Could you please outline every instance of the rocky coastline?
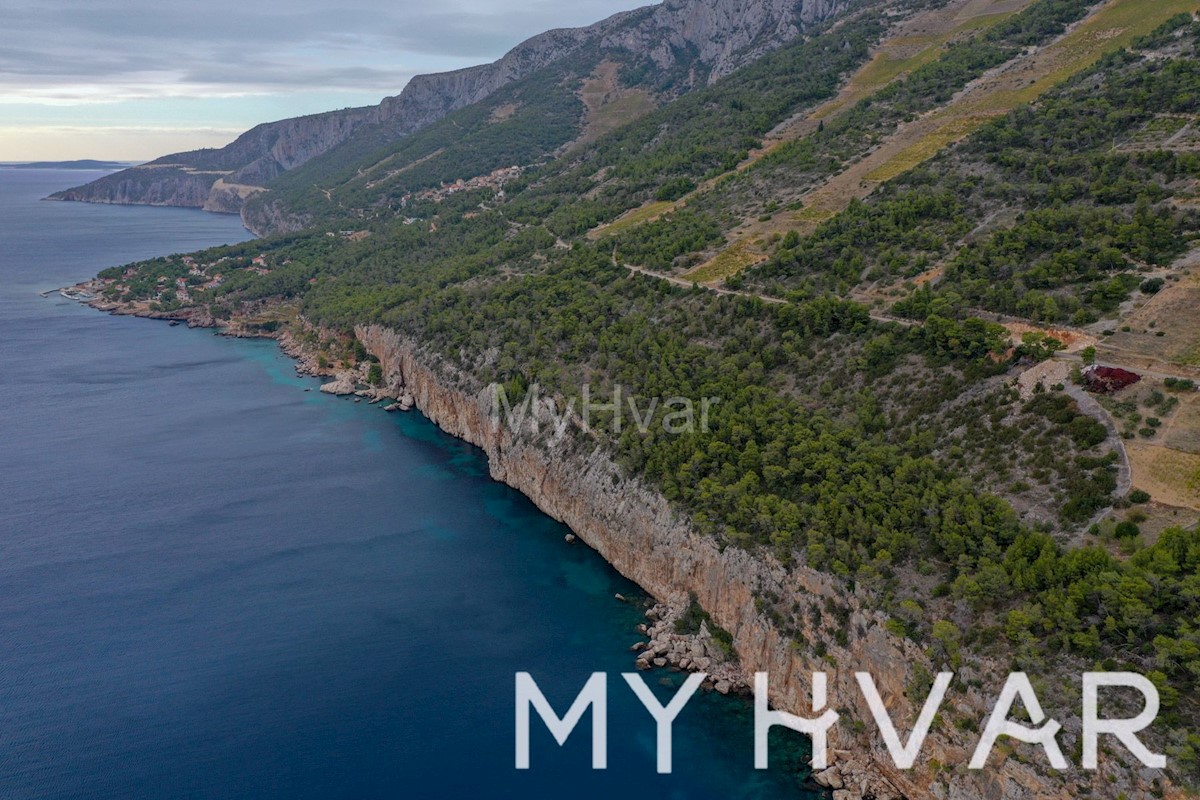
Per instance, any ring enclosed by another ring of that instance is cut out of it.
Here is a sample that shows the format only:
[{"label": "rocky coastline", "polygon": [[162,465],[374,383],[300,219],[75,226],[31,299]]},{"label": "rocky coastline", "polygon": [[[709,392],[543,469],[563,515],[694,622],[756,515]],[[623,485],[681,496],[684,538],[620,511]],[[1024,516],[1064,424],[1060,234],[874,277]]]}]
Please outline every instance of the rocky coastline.
[{"label": "rocky coastline", "polygon": [[707,676],[700,688],[726,695],[733,694],[750,695],[750,683],[739,665],[714,637],[706,622],[701,622],[698,632],[681,634],[677,625],[684,611],[680,606],[661,602],[652,604],[645,612],[649,622],[638,625],[638,631],[647,637],[648,641],[635,643],[630,650],[638,653],[635,664],[638,669],[668,668],[690,672],[703,672]]},{"label": "rocky coastline", "polygon": [[[870,607],[867,596],[826,574],[798,565],[784,566],[768,554],[750,554],[697,533],[689,519],[636,477],[625,476],[601,446],[589,447],[569,438],[557,443],[512,433],[494,417],[490,393],[401,334],[378,326],[358,327],[355,335],[382,370],[381,386],[366,386],[366,364],[345,370],[325,365],[297,333],[314,328],[301,318],[293,329],[260,331],[238,320],[217,321],[201,308],[156,313],[147,307],[91,299],[86,304],[105,312],[184,322],[190,327],[218,327],[222,335],[276,339],[301,374],[330,378],[321,391],[391,402],[390,410],[416,409],[444,431],[483,449],[492,477],[524,493],[545,513],[569,526],[576,537],[655,598],[638,630],[646,639],[630,647],[638,669],[666,668],[707,672],[706,688],[726,694],[748,694],[751,674],[769,671],[771,705],[804,716],[811,715],[811,673],[821,670],[829,675],[829,696],[844,720],[830,731],[830,766],[813,774],[813,782],[832,792],[833,800],[899,800],[905,798],[1024,800],[1084,797],[1079,780],[1006,755],[1002,766],[977,772],[945,765],[966,765],[977,735],[949,725],[934,726],[925,744],[925,757],[912,771],[896,769],[882,740],[866,726],[848,726],[850,720],[871,720],[871,714],[856,687],[854,671],[871,671],[886,707],[903,733],[921,709],[909,696],[915,670],[933,669],[922,647],[889,631],[884,616]],[[1127,797],[1187,797],[1159,772],[1104,769],[1092,779]],[[992,675],[964,667],[957,676],[967,688],[951,699],[955,712],[983,720],[992,698],[977,687]],[[731,636],[732,653],[722,653],[706,623],[695,633],[679,633],[675,623],[694,602]],[[781,631],[762,598],[808,611],[802,631]],[[829,642],[820,614],[835,609],[854,636]],[[1064,721],[1063,745],[1074,745],[1078,718]],[[808,641],[823,641],[820,654],[797,645],[796,633]],[[103,281],[72,287],[98,296]],[[549,420],[549,408],[536,409]]]}]

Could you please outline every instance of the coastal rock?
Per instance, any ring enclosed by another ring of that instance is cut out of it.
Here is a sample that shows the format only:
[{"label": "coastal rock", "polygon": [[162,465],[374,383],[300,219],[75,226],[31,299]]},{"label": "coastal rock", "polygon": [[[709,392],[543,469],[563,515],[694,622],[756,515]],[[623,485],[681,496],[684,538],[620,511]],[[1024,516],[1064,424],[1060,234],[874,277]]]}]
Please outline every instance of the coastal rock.
[{"label": "coastal rock", "polygon": [[844,788],[844,781],[841,774],[840,768],[835,765],[825,770],[814,773],[812,777],[817,784],[830,789],[840,789]]},{"label": "coastal rock", "polygon": [[352,373],[340,373],[334,381],[324,384],[320,387],[320,391],[324,393],[339,396],[353,395],[356,391],[356,382]]},{"label": "coastal rock", "polygon": [[206,308],[195,308],[192,313],[188,315],[186,322],[188,328],[209,328],[217,326],[216,320]]},{"label": "coastal rock", "polygon": [[[800,563],[784,566],[766,553],[752,554],[696,532],[689,519],[652,488],[625,476],[604,449],[569,439],[556,441],[510,430],[492,416],[492,396],[487,390],[469,391],[470,378],[443,365],[394,331],[375,326],[359,328],[356,334],[387,371],[398,370],[423,413],[445,431],[484,449],[492,476],[525,493],[541,510],[570,527],[621,573],[676,610],[686,608],[693,598],[731,636],[735,659],[729,668],[745,676],[761,671],[770,673],[770,701],[776,708],[804,715],[811,712],[812,673],[827,672],[831,702],[850,718],[869,720],[872,715],[856,683],[855,671],[870,671],[893,719],[915,720],[920,710],[909,694],[915,670],[939,671],[919,644],[888,631],[887,616],[866,604],[864,590]],[[1009,759],[1003,772],[964,769],[978,735],[953,725],[936,726],[929,734],[915,770],[896,770],[880,737],[841,724],[832,729],[830,743],[835,753],[854,753],[854,758],[837,757],[845,787],[855,786],[860,797],[1016,800],[1064,800],[1072,795],[1063,776],[1035,763]],[[1112,762],[1103,762],[1092,780],[1132,797],[1149,795],[1148,782]],[[795,620],[806,640],[825,643],[820,657],[772,622],[760,598],[776,597],[781,608],[798,609]],[[636,665],[642,670],[659,658],[663,639],[675,635],[663,620],[666,610],[651,608],[646,612],[653,649],[641,652]],[[845,626],[854,633],[841,645],[824,631],[820,611],[827,602],[844,609]],[[973,690],[956,697],[978,721],[987,718],[993,697]],[[714,659],[711,685],[735,692],[735,680],[716,670],[726,667]],[[721,650],[706,640],[706,659]],[[933,768],[936,763],[965,765],[960,769]],[[1000,663],[993,672],[1006,675],[1009,665]],[[1160,771],[1155,783],[1171,789]]]}]

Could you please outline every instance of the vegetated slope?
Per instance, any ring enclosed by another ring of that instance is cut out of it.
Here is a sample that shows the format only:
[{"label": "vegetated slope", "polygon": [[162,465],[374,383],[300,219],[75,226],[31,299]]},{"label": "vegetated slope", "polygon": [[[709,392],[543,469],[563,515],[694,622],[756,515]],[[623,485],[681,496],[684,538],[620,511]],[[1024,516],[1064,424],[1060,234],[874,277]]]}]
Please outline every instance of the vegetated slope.
[{"label": "vegetated slope", "polygon": [[51,199],[200,206],[209,201],[209,193],[218,179],[234,184],[262,187],[283,172],[300,165],[358,134],[373,147],[415,131],[457,109],[476,102],[503,86],[568,53],[593,36],[605,34],[631,16],[627,11],[588,28],[550,31],[526,41],[492,64],[444,73],[415,77],[398,96],[386,98],[377,106],[341,110],[258,125],[225,147],[170,155],[89,184],[52,195]]},{"label": "vegetated slope", "polygon": [[[1131,150],[1113,147],[1165,116],[1196,113],[1200,70],[1184,38],[1174,53],[1169,45],[1155,59],[1126,52],[1106,59],[1103,67],[1071,85],[991,123],[961,145],[884,185],[881,190],[819,227],[811,236],[788,239],[767,265],[747,273],[744,281],[771,293],[836,291],[898,296],[895,312],[923,320],[932,312],[955,317],[979,308],[1040,322],[1088,325],[1115,313],[1144,280],[1143,272],[1168,265],[1185,252],[1200,228],[1198,212],[1175,202],[1193,196],[1200,162],[1195,152],[1165,148]],[[938,276],[910,293],[902,283],[922,275],[937,263]]]},{"label": "vegetated slope", "polygon": [[224,148],[199,150],[171,155],[109,175],[85,185],[55,193],[48,199],[108,203],[201,207],[217,211],[236,211],[244,198],[282,172],[305,162],[379,117],[379,107],[348,109],[262,124],[243,134]]},{"label": "vegetated slope", "polygon": [[[923,63],[901,79],[888,83],[847,110],[804,129],[808,134],[774,147],[763,157],[744,161],[705,190],[689,198],[680,219],[725,219],[724,227],[732,229],[731,244],[724,257],[689,274],[693,280],[714,280],[729,275],[765,257],[755,238],[805,223],[813,210],[804,207],[810,193],[839,178],[879,152],[914,123],[929,119],[958,97],[963,90],[995,68],[1021,56],[1028,49],[1051,41],[1092,9],[1089,0],[1058,0],[1033,5],[968,37],[951,41],[933,60]],[[635,262],[647,242],[670,237],[674,219],[662,219],[647,231],[631,231],[615,241],[619,248],[634,239],[644,243],[624,257]],[[683,269],[708,258],[706,252],[661,251],[657,269]],[[854,182],[846,199],[867,188]],[[823,114],[828,104],[813,110],[814,115]],[[720,251],[725,239],[713,248]],[[849,85],[861,78],[856,73]]]},{"label": "vegetated slope", "polygon": [[716,256],[696,254],[675,266],[707,261],[686,276],[701,283],[721,280],[767,258],[770,236],[792,230],[808,234],[820,223],[870,193],[884,181],[935,155],[939,149],[970,134],[989,120],[1038,95],[1187,7],[1187,1],[1164,2],[1147,9],[1135,0],[1115,0],[1093,8],[1086,0],[1064,0],[1051,4],[1039,4],[1006,18],[972,37],[954,42],[935,60],[927,61],[905,78],[886,86],[834,119],[821,118],[818,126],[793,124],[807,135],[773,148],[760,160],[746,162],[709,191],[686,199],[692,209],[738,215],[741,223],[725,246],[717,245]]},{"label": "vegetated slope", "polygon": [[[940,57],[945,46],[996,24],[1027,6],[1031,0],[952,0],[894,21],[887,34],[873,50],[871,57],[841,87],[837,94],[814,108],[804,107],[780,123],[763,137],[763,146],[750,151],[749,156],[735,167],[739,172],[750,168],[781,146],[823,130],[826,124],[885,87]],[[726,174],[708,180],[673,202],[656,201],[627,213],[613,223],[596,228],[588,235],[593,239],[619,232],[683,206],[696,199],[698,195],[712,191],[717,180],[729,180]]]},{"label": "vegetated slope", "polygon": [[[585,50],[508,87],[483,103],[457,113],[392,148],[342,166],[340,149],[280,179],[271,195],[257,198],[244,215],[259,229],[294,229],[301,224],[346,217],[367,220],[392,217],[415,193],[455,180],[481,176],[497,168],[542,161],[510,187],[523,195],[510,212],[515,219],[546,224],[558,235],[573,236],[656,197],[676,197],[710,176],[723,173],[742,161],[771,129],[794,114],[834,95],[847,74],[857,68],[893,25],[938,2],[929,0],[866,4],[780,48],[707,87],[686,94],[591,144],[568,147],[579,133],[583,103],[577,91],[604,58],[621,60],[625,86],[641,86],[653,76],[661,86],[671,86],[682,73],[652,71],[623,55]],[[556,147],[564,148],[560,157],[549,159]]]},{"label": "vegetated slope", "polygon": [[[849,0],[671,0],[660,5],[621,13],[586,28],[553,30],[526,41],[492,64],[414,78],[399,95],[383,100],[378,106],[342,110],[259,125],[224,148],[177,154],[53,195],[51,199],[192,206],[219,211],[239,211],[247,200],[261,194],[278,176],[340,146],[340,152],[328,163],[344,166],[430,125],[454,111],[478,103],[499,90],[585,48],[595,53],[616,52],[641,74],[634,80],[668,93],[684,91],[716,79],[800,34],[802,27],[835,15]],[[578,113],[568,124],[579,125]]]},{"label": "vegetated slope", "polygon": [[[645,19],[589,41],[563,57],[414,135],[384,146],[361,137],[348,142],[272,184],[272,193],[256,198],[243,215],[252,229],[263,231],[297,230],[330,217],[395,214],[411,194],[459,180],[481,179],[498,169],[535,167],[585,135],[590,120],[582,91],[600,73],[615,70],[617,100],[625,93],[639,92],[645,100],[642,111],[714,82],[705,96],[729,82],[718,80],[737,65],[755,62],[758,72],[782,86],[782,79],[769,77],[765,63],[777,63],[774,51],[787,41],[790,52],[801,27],[815,35],[853,3],[843,0],[818,0],[800,3],[759,0],[748,5],[730,0],[681,0],[645,10]],[[653,137],[665,117],[652,115],[635,127]],[[738,109],[722,130],[731,130],[747,116]],[[809,88],[812,81],[789,71]],[[824,79],[837,82],[835,71]],[[744,80],[738,72],[730,80]]]},{"label": "vegetated slope", "polygon": [[[1117,451],[1106,429],[1063,387],[1020,394],[1011,383],[1053,348],[1036,338],[1013,350],[1008,330],[979,316],[968,302],[1026,300],[1032,280],[1059,310],[1104,316],[1105,286],[1148,255],[1167,260],[1192,234],[1190,218],[1169,209],[1199,175],[1188,152],[1102,147],[1111,134],[1141,136],[1162,106],[1171,114],[1193,114],[1198,25],[1185,16],[1075,78],[1061,90],[988,125],[924,169],[899,177],[807,235],[781,236],[769,262],[741,279],[780,303],[686,288],[627,271],[613,253],[666,270],[722,240],[741,219],[736,204],[835,172],[834,146],[856,154],[908,115],[943,103],[1027,38],[1053,38],[1090,9],[1084,3],[1038,0],[974,42],[957,45],[816,136],[783,147],[700,202],[661,220],[591,241],[585,232],[656,196],[668,203],[695,183],[735,168],[761,136],[803,107],[831,98],[887,27],[868,11],[809,41],[788,46],[506,185],[410,199],[399,216],[363,190],[363,203],[321,218],[322,229],[195,255],[157,260],[103,273],[107,297],[158,312],[260,320],[263,306],[293,308],[322,328],[296,330],[331,363],[355,361],[354,326],[379,323],[421,343],[424,355],[465,392],[500,383],[516,402],[536,383],[564,409],[587,382],[599,402],[616,392],[643,399],[718,397],[708,429],[663,436],[664,406],[651,411],[650,431],[601,423],[572,446],[603,449],[619,463],[622,476],[654,486],[698,531],[764,562],[822,571],[843,594],[822,608],[756,589],[755,608],[817,666],[831,650],[858,637],[851,605],[886,613],[889,636],[911,641],[914,663],[899,665],[909,697],[925,697],[934,670],[950,669],[967,676],[969,697],[1017,666],[1045,678],[1045,698],[1077,697],[1078,671],[1098,664],[1148,673],[1163,692],[1165,711],[1150,736],[1171,758],[1167,776],[1116,767],[1044,775],[1034,789],[987,783],[1041,763],[1036,749],[987,774],[924,761],[905,779],[937,796],[1055,796],[1071,788],[1098,796],[1142,796],[1195,780],[1200,603],[1194,590],[1200,533],[1171,528],[1152,539],[1123,527],[1122,541],[1081,535],[1089,520],[1115,503]],[[869,290],[895,294],[917,325],[878,322],[848,295]],[[966,748],[979,721],[957,707],[945,709],[933,735],[948,748]],[[964,261],[928,292],[903,285],[950,257]],[[976,228],[993,243],[961,243]]]}]

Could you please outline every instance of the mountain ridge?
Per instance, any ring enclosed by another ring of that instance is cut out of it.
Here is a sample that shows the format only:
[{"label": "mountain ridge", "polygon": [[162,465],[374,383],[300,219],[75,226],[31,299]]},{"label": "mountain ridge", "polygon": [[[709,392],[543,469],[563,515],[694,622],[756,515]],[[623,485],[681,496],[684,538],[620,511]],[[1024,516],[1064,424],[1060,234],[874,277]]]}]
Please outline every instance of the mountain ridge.
[{"label": "mountain ridge", "polygon": [[360,148],[382,147],[417,132],[457,111],[491,97],[498,91],[590,45],[602,52],[620,51],[645,61],[664,72],[685,64],[688,68],[679,88],[683,91],[714,81],[800,34],[802,26],[828,18],[848,5],[848,0],[670,0],[661,4],[622,12],[585,27],[552,29],[521,42],[496,61],[457,70],[414,77],[399,94],[385,98],[377,105],[343,109],[259,124],[224,147],[174,154],[50,195],[51,200],[195,207],[217,212],[239,213],[248,198],[265,192],[276,177],[346,143],[358,143]]}]

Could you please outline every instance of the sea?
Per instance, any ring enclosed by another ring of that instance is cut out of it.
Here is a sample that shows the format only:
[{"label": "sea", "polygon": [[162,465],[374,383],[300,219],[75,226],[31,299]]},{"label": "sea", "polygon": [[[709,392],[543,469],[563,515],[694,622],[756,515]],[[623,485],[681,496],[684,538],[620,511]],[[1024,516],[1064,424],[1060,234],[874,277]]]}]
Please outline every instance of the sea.
[{"label": "sea", "polygon": [[[672,774],[656,773],[654,723],[619,675],[632,670],[640,620],[639,590],[518,493],[490,479],[482,452],[441,432],[417,413],[397,414],[321,394],[270,341],[236,340],[151,320],[109,316],[46,291],[87,279],[105,266],[250,239],[237,218],[183,209],[42,202],[46,194],[99,177],[93,172],[0,168],[0,799],[253,798],[260,800],[446,798],[751,800],[820,797],[800,781],[807,744],[789,731],[772,733],[772,770],[753,770],[753,711],[748,699],[698,693],[674,724]],[[514,675],[528,671],[560,715],[595,671],[608,674],[608,769],[593,770],[588,716],[561,748],[534,715],[530,770],[514,769]],[[683,681],[677,672],[644,673],[663,703]]]}]

